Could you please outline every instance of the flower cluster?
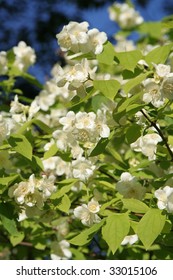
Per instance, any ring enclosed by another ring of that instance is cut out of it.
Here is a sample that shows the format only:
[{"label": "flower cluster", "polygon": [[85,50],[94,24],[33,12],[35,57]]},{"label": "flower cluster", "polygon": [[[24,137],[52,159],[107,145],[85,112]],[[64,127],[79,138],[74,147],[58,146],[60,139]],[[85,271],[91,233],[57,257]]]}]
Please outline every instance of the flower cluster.
[{"label": "flower cluster", "polygon": [[11,198],[15,197],[14,198],[17,203],[17,204],[22,205],[25,207],[31,207],[35,206],[39,208],[40,210],[43,206],[45,201],[50,197],[52,193],[56,191],[56,186],[54,185],[55,179],[55,177],[51,175],[52,176],[47,177],[46,175],[43,175],[41,179],[37,179],[33,173],[29,178],[29,180],[27,181],[22,181],[11,186],[8,192],[8,193]]},{"label": "flower cluster", "polygon": [[74,22],[72,21],[67,25],[63,27],[62,31],[58,34],[56,36],[58,40],[58,43],[63,51],[70,51],[74,53],[87,53],[91,52],[95,54],[97,54],[101,53],[103,49],[103,45],[107,40],[107,36],[105,32],[99,32],[99,30],[95,28],[90,30],[88,30],[88,26],[89,26],[88,22],[85,21],[81,23]]},{"label": "flower cluster", "polygon": [[121,4],[119,3],[115,3],[110,7],[109,8],[109,13],[110,19],[117,22],[122,29],[130,29],[135,27],[143,22],[143,18],[142,17],[133,7],[126,3]]},{"label": "flower cluster", "polygon": [[13,47],[13,49],[15,56],[15,60],[14,65],[21,71],[27,71],[28,68],[35,63],[36,59],[36,55],[34,49],[33,49],[24,42],[22,41],[20,42],[19,42],[17,46]]},{"label": "flower cluster", "polygon": [[165,102],[165,99],[172,100],[173,98],[173,72],[172,74],[170,65],[160,64],[152,64],[154,65],[155,73],[154,78],[147,78],[143,83],[143,90],[144,92],[143,97],[143,101],[146,103],[151,103],[154,107],[158,108],[162,106]]}]

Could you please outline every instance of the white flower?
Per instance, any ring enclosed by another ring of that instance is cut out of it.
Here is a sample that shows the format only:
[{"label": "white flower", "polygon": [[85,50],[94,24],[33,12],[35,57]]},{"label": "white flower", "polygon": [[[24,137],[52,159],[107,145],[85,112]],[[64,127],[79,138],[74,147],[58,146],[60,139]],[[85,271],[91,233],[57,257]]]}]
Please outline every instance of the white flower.
[{"label": "white flower", "polygon": [[166,209],[169,213],[173,213],[173,188],[170,187],[170,186],[166,186],[162,189],[160,188],[154,192],[155,197],[159,200],[158,201],[157,204],[159,209]]},{"label": "white flower", "polygon": [[138,237],[137,234],[133,234],[135,235],[129,235],[125,237],[121,243],[121,245],[125,245],[130,244],[131,245],[138,241]]},{"label": "white flower", "polygon": [[63,129],[64,131],[68,130],[71,131],[73,129],[75,121],[75,117],[76,117],[75,113],[73,111],[69,111],[66,116],[59,119],[59,123],[63,125]]},{"label": "white flower", "polygon": [[63,27],[62,31],[58,34],[56,36],[58,40],[58,42],[63,52],[64,51],[69,51],[69,50],[76,54],[77,53],[84,53],[93,52],[94,54],[98,54],[102,52],[103,48],[103,44],[107,41],[107,36],[105,32],[99,32],[99,30],[95,28],[88,31],[88,28],[89,24],[85,21],[86,22],[79,23],[75,22],[71,22],[67,25]]},{"label": "white flower", "polygon": [[173,100],[173,73],[170,73],[170,74],[166,76],[163,80],[162,84],[161,85],[161,93],[163,98],[168,98],[169,100]]},{"label": "white flower", "polygon": [[72,162],[72,171],[73,177],[82,180],[80,181],[85,181],[87,180],[93,175],[96,168],[96,167],[91,161],[86,159],[87,158],[82,157],[77,159],[73,161]]},{"label": "white flower", "polygon": [[127,172],[125,172],[121,174],[121,176],[120,181],[116,184],[116,188],[119,193],[123,195],[124,198],[133,198],[141,200],[144,197],[145,193],[145,187],[142,186],[136,179],[136,178],[129,173]]},{"label": "white flower", "polygon": [[76,119],[75,126],[78,130],[79,129],[94,130],[95,127],[95,123],[96,115],[94,112],[85,113],[87,112],[78,112],[76,115]]},{"label": "white flower", "polygon": [[171,69],[170,65],[160,64],[154,64],[153,62],[153,66],[155,67],[156,74],[161,78],[163,78],[170,74]]},{"label": "white flower", "polygon": [[103,45],[107,40],[107,36],[105,32],[99,32],[99,30],[95,28],[93,29],[92,29],[88,31],[89,39],[88,45],[90,46],[90,51],[94,52],[96,54],[100,54],[103,50]]},{"label": "white flower", "polygon": [[18,67],[20,71],[26,71],[29,67],[35,63],[36,58],[35,51],[29,46],[27,46],[25,42],[22,41],[18,43],[18,46],[13,47],[13,49],[15,56],[15,60],[14,65]]},{"label": "white flower", "polygon": [[79,52],[80,50],[80,45],[82,45],[86,43],[88,39],[88,37],[87,33],[89,24],[85,21],[81,23],[74,22],[72,21],[67,25],[63,27],[62,31],[58,34],[56,36],[57,40],[58,38],[58,43],[63,51],[67,51],[70,50],[75,53]]},{"label": "white flower", "polygon": [[51,245],[52,249],[51,258],[53,260],[66,260],[71,258],[72,256],[72,254],[70,250],[69,251],[70,246],[69,242],[66,241],[66,240],[62,240],[59,242],[53,242]]},{"label": "white flower", "polygon": [[5,51],[1,51],[0,54],[0,75],[2,75],[6,74],[8,70],[8,67],[7,62],[8,64],[7,57],[7,53]]},{"label": "white flower", "polygon": [[101,138],[108,138],[110,134],[110,130],[106,123],[106,116],[104,112],[100,110],[97,111],[96,127],[96,132],[98,132]]},{"label": "white flower", "polygon": [[54,181],[55,177],[53,176],[48,177],[48,179],[44,174],[41,179],[37,179],[33,173],[29,178],[28,181],[22,181],[19,183],[14,184],[14,185],[9,188],[8,195],[12,198],[13,196],[18,204],[30,207],[37,206],[38,208],[42,208],[44,204],[44,202],[51,194],[53,192],[57,189],[54,185]]},{"label": "white flower", "polygon": [[143,83],[144,89],[143,100],[145,103],[149,103],[151,102],[153,106],[157,107],[158,108],[164,104],[164,99],[162,97],[160,87],[157,83],[155,83],[154,79],[148,78]]},{"label": "white flower", "polygon": [[74,216],[77,218],[81,220],[82,224],[87,225],[85,226],[90,226],[95,223],[99,223],[101,219],[100,218],[96,213],[98,213],[100,209],[100,206],[98,202],[93,199],[87,204],[89,205],[83,204],[75,208],[74,211]]},{"label": "white flower", "polygon": [[10,131],[6,122],[2,115],[0,115],[0,143],[2,143],[5,138],[6,140],[7,135],[9,135]]},{"label": "white flower", "polygon": [[42,176],[43,179],[41,184],[38,189],[41,190],[42,194],[44,199],[46,199],[51,196],[51,194],[55,192],[57,189],[58,188],[54,185],[55,181],[55,176],[51,175],[48,177],[45,175]]},{"label": "white flower", "polygon": [[162,141],[162,139],[158,134],[154,133],[149,133],[151,134],[147,134],[138,138],[135,142],[130,145],[133,150],[137,152],[141,152],[146,156],[147,156],[149,160],[154,160],[156,159],[156,155],[155,155],[157,148],[157,144]]}]

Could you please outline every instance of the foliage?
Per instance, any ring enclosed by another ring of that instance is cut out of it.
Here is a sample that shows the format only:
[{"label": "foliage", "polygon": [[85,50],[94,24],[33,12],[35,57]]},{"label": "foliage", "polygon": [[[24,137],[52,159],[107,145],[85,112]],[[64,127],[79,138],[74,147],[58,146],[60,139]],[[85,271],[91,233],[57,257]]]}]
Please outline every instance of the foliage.
[{"label": "foliage", "polygon": [[[34,76],[26,72],[35,62],[36,57],[34,49],[22,42],[7,52],[0,51],[0,94],[1,98],[0,131],[0,258],[5,259],[161,259],[172,259],[173,201],[172,165],[173,159],[173,99],[172,22],[165,19],[160,23],[145,22],[132,6],[125,4],[114,4],[109,10],[111,19],[115,20],[123,29],[115,36],[116,44],[114,45],[108,41],[105,33],[88,27],[88,23],[69,22],[57,36],[66,64],[63,68],[57,63],[52,69],[51,78],[41,85]],[[23,78],[39,89],[40,93],[34,99],[25,97],[25,93],[17,89],[17,80]],[[138,40],[134,43],[127,38],[134,30],[138,35]],[[154,25],[155,33],[151,31]]]}]

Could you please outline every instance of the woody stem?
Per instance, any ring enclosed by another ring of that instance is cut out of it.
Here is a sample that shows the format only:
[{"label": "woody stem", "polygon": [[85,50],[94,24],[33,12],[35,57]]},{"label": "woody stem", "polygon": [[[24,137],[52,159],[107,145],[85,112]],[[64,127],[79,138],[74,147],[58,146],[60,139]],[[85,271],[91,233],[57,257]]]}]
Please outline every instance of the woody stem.
[{"label": "woody stem", "polygon": [[164,135],[161,130],[157,125],[155,121],[152,121],[148,115],[141,109],[142,110],[140,110],[143,115],[147,120],[150,124],[150,125],[154,127],[162,139],[171,157],[171,161],[173,161],[173,154],[172,150],[171,150],[166,137]]}]

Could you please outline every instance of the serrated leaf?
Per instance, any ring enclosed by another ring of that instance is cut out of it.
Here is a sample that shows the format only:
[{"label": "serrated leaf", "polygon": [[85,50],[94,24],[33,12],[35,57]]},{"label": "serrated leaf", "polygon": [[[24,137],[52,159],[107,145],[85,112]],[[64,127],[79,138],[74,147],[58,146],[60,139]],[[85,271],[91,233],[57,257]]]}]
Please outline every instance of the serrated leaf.
[{"label": "serrated leaf", "polygon": [[131,79],[127,82],[124,84],[123,89],[126,94],[128,94],[132,89],[138,85],[148,77],[146,76],[149,76],[152,72],[151,70],[150,72],[144,73],[141,74],[136,77]]},{"label": "serrated leaf", "polygon": [[7,176],[9,177],[4,177],[0,178],[0,185],[6,185],[7,186],[19,177],[18,173],[17,175]]},{"label": "serrated leaf", "polygon": [[138,27],[139,32],[146,34],[147,34],[153,38],[160,39],[162,30],[161,31],[162,27],[162,26],[161,22],[143,22],[139,27],[139,29]]},{"label": "serrated leaf", "polygon": [[134,71],[135,68],[139,60],[142,59],[143,55],[142,55],[141,51],[137,50],[132,50],[134,51],[130,51],[120,52],[116,53],[115,56],[119,61],[120,65],[125,69],[127,70]]},{"label": "serrated leaf", "polygon": [[166,220],[166,215],[163,215],[161,210],[159,209],[151,209],[146,212],[146,213],[142,218],[138,224],[137,230],[137,234],[139,238],[143,244],[146,250],[150,248],[150,247],[161,232],[165,224]]},{"label": "serrated leaf", "polygon": [[112,65],[113,61],[114,61],[115,51],[115,50],[112,44],[108,41],[107,43],[103,45],[103,49],[102,53],[98,54],[96,57],[99,62],[107,65]]},{"label": "serrated leaf", "polygon": [[30,160],[32,159],[32,146],[28,140],[24,135],[17,134],[13,134],[13,136],[12,134],[8,140],[9,143],[14,150],[23,156]]},{"label": "serrated leaf", "polygon": [[94,80],[93,83],[94,88],[97,90],[98,90],[106,96],[104,97],[106,97],[111,100],[115,100],[114,99],[117,93],[120,88],[120,83],[116,80]]},{"label": "serrated leaf", "polygon": [[57,199],[63,196],[70,191],[72,186],[79,180],[77,179],[67,179],[65,180],[64,180],[58,183],[59,187],[60,186],[62,185],[61,189],[60,189],[56,192],[51,195],[51,199]]},{"label": "serrated leaf", "polygon": [[102,231],[103,239],[105,240],[113,254],[114,254],[120,245],[124,238],[128,233],[130,228],[130,224],[128,216],[125,214],[111,214],[106,220],[106,224],[107,225],[103,226]]},{"label": "serrated leaf", "polygon": [[71,202],[69,198],[65,193],[64,196],[54,202],[56,202],[56,208],[63,212],[68,213],[71,205]]},{"label": "serrated leaf", "polygon": [[133,212],[138,213],[146,213],[149,209],[149,207],[144,203],[139,200],[131,198],[132,199],[122,199],[122,200],[124,207],[125,208]]},{"label": "serrated leaf", "polygon": [[166,59],[167,59],[170,52],[173,46],[172,42],[171,44],[169,44],[162,46],[157,47],[152,50],[145,56],[145,60],[148,64],[152,65],[152,63],[157,63],[155,64],[163,63],[161,64],[165,63]]},{"label": "serrated leaf", "polygon": [[49,158],[53,156],[57,153],[58,149],[56,144],[53,144],[49,149],[49,150],[44,153],[44,160]]},{"label": "serrated leaf", "polygon": [[74,245],[82,246],[90,242],[93,236],[93,234],[94,234],[101,228],[105,221],[105,219],[101,219],[103,220],[99,223],[97,224],[95,224],[88,229],[85,230],[81,232],[81,233],[69,240],[67,241],[70,243]]},{"label": "serrated leaf", "polygon": [[15,246],[19,244],[24,238],[25,236],[23,232],[19,232],[17,233],[19,234],[10,236],[10,241],[13,246]]}]

